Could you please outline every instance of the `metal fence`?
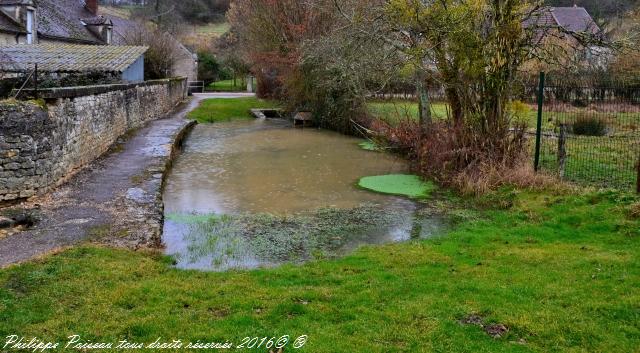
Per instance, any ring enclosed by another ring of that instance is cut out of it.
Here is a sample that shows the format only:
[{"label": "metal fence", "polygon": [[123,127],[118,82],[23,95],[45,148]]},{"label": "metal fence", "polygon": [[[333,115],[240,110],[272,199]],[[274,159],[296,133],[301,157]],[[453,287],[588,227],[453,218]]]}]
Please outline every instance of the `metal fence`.
[{"label": "metal fence", "polygon": [[640,86],[621,82],[594,80],[587,78],[547,77],[542,73],[536,89],[532,87],[530,96],[537,100],[536,133],[534,152],[536,169],[556,174],[566,180],[582,184],[636,191],[640,193]]}]

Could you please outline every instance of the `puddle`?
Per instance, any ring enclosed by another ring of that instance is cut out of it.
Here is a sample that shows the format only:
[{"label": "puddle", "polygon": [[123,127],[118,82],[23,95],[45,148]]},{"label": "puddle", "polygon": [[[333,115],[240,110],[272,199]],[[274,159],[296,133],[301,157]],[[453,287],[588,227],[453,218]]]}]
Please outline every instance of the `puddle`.
[{"label": "puddle", "polygon": [[360,140],[331,132],[312,129],[293,129],[289,122],[273,120],[254,120],[196,126],[184,143],[182,153],[175,162],[168,178],[164,194],[166,220],[163,239],[167,253],[176,257],[178,268],[222,271],[230,269],[248,269],[273,266],[288,262],[297,263],[319,258],[330,258],[344,255],[363,244],[381,244],[430,236],[440,228],[440,220],[417,215],[423,206],[407,199],[373,193],[357,188],[356,184],[361,176],[406,173],[409,167],[404,160],[391,155],[366,151],[357,146]]}]

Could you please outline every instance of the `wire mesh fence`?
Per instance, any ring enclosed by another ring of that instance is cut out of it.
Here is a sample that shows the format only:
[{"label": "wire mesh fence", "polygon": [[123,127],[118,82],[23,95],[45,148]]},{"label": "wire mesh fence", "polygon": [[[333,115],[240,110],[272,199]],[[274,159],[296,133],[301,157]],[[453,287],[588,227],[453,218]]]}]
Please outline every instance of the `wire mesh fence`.
[{"label": "wire mesh fence", "polygon": [[542,76],[537,88],[537,97],[544,92],[538,114],[540,118],[536,132],[539,142],[535,148],[536,164],[537,169],[555,174],[568,181],[595,186],[640,191],[640,87],[634,84],[589,78],[546,77]]}]

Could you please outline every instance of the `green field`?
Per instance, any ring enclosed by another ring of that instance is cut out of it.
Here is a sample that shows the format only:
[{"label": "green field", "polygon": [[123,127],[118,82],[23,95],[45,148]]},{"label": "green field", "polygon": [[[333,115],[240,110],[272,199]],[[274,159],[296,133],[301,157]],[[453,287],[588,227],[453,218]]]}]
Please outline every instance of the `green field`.
[{"label": "green field", "polygon": [[[364,352],[634,352],[640,344],[640,292],[637,287],[640,282],[640,222],[629,215],[630,204],[638,200],[618,193],[599,193],[577,196],[547,192],[506,192],[483,199],[487,206],[494,200],[507,200],[515,206],[508,210],[489,209],[453,211],[459,222],[449,233],[433,239],[392,245],[365,247],[341,260],[311,262],[302,266],[288,265],[274,269],[209,273],[172,269],[170,259],[158,255],[86,246],[0,271],[0,336],[16,334],[61,342],[74,333],[89,341],[153,342],[157,339],[211,342],[228,340],[238,345],[244,337],[308,336],[308,344],[300,351],[317,353]],[[492,337],[484,331],[502,332],[501,337]]]},{"label": "green field", "polygon": [[187,118],[195,120],[201,123],[210,123],[234,120],[235,119],[252,119],[253,115],[250,113],[250,109],[265,108],[278,108],[278,103],[273,101],[263,100],[251,97],[245,98],[219,99],[208,99],[201,102],[200,106],[189,113]]},{"label": "green field", "polygon": [[246,80],[239,79],[236,79],[234,85],[234,80],[227,80],[219,81],[212,83],[207,87],[207,91],[222,92],[247,92],[247,84]]},{"label": "green field", "polygon": [[[614,188],[631,191],[636,189],[638,174],[637,166],[640,161],[640,137],[624,138],[573,136],[567,140],[566,147],[567,154],[564,178],[573,182],[603,187]],[[541,170],[557,175],[559,171],[558,156],[558,144],[557,139],[543,137],[541,148]],[[533,156],[534,145],[532,141],[531,151]]]},{"label": "green field", "polygon": [[[393,124],[405,120],[413,120],[418,118],[418,103],[412,101],[400,100],[391,100],[389,101],[372,101],[367,104],[367,108],[372,115],[378,118]],[[446,119],[448,115],[447,111],[448,107],[446,103],[434,103],[431,108],[434,118],[439,119]]]}]

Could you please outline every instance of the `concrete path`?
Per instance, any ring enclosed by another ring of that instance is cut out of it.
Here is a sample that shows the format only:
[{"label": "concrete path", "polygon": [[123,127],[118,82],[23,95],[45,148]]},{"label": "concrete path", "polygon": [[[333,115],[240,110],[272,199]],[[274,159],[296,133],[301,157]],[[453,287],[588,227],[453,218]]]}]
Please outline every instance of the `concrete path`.
[{"label": "concrete path", "polygon": [[192,123],[185,120],[185,115],[197,106],[202,99],[249,97],[253,94],[225,94],[197,94],[191,101],[180,108],[168,118],[151,122],[132,136],[115,147],[113,151],[83,170],[70,181],[52,193],[24,205],[39,208],[42,221],[35,227],[0,239],[0,267],[24,261],[87,240],[136,249],[141,247],[160,246],[163,217],[163,211],[161,191],[165,173],[172,157],[174,142]]}]

